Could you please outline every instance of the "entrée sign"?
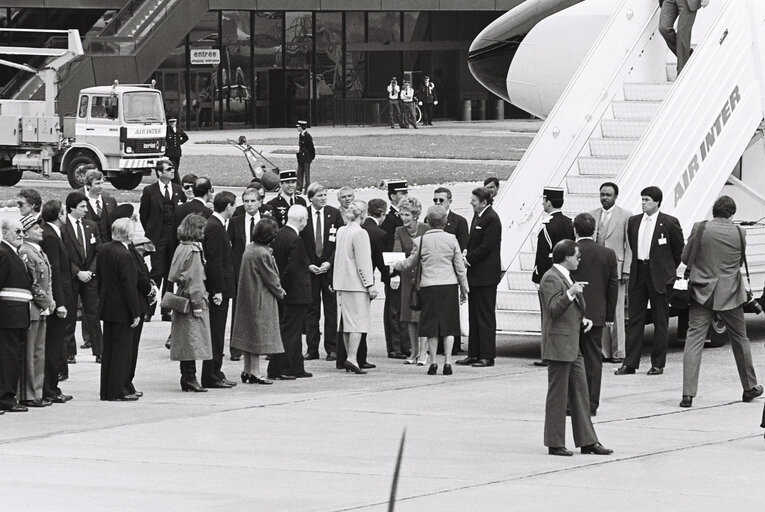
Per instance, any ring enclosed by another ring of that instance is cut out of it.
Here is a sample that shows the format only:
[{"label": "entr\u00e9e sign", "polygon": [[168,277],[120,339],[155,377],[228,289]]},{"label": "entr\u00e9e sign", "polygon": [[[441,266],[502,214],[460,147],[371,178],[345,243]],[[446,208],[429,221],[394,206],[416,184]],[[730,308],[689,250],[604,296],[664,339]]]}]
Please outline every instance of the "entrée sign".
[{"label": "entr\u00e9e sign", "polygon": [[220,53],[219,49],[190,49],[190,63],[193,65],[216,65],[220,63]]}]

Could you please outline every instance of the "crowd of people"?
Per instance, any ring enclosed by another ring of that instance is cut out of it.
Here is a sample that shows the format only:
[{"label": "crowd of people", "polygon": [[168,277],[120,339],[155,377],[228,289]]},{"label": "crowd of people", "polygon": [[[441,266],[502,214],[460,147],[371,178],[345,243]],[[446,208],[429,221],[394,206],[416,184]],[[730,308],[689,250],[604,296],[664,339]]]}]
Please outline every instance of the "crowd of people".
[{"label": "crowd of people", "polygon": [[[495,365],[497,287],[502,275],[500,256],[502,221],[492,205],[500,183],[493,177],[471,192],[472,222],[451,210],[452,194],[447,187],[436,187],[430,207],[409,196],[406,180],[387,181],[387,197],[360,201],[349,186],[337,191],[338,208],[328,205],[328,189],[316,181],[307,186],[305,198],[297,193],[297,171],[280,171],[280,193],[266,204],[264,184],[254,178],[238,198],[229,191],[215,192],[210,179],[187,174],[178,183],[172,162],[162,159],[155,168],[157,181],[143,189],[137,215],[131,204],[118,204],[103,191],[104,175],[94,167],[86,172],[84,188],[45,202],[34,189],[22,189],[17,197],[21,218],[3,220],[0,252],[0,411],[20,412],[73,399],[59,388],[76,356],[75,325],[81,311],[83,348],[90,348],[101,367],[100,399],[133,402],[143,395],[133,385],[143,324],[153,319],[158,305],[162,321],[170,321],[170,359],[179,362],[181,390],[196,392],[237,386],[223,371],[225,339],[229,328],[231,361],[242,361],[241,383],[264,385],[312,377],[303,362],[322,357],[349,373],[362,375],[377,366],[368,360],[367,336],[371,327],[371,301],[377,297],[376,270],[386,290],[383,319],[387,357],[427,368],[427,375],[438,374],[437,354],[444,353],[442,375],[453,375],[452,357],[461,351],[461,332],[468,331],[467,356],[455,363],[480,368]],[[680,264],[685,262],[691,286],[681,407],[691,407],[698,388],[701,352],[708,327],[716,313],[727,325],[746,403],[760,396],[743,318],[743,305],[749,300],[739,272],[745,257],[745,233],[731,221],[737,205],[725,195],[714,203],[712,220],[694,225],[686,245],[678,219],[659,211],[663,196],[659,187],[646,187],[641,193],[643,213],[634,215],[618,206],[619,186],[608,181],[600,186],[601,209],[578,214],[573,220],[563,214],[564,190],[544,188],[542,204],[548,217],[538,234],[532,281],[537,285],[541,312],[542,360],[536,363],[548,368],[548,387],[544,439],[551,455],[571,455],[564,445],[566,413],[572,416],[575,441],[583,453],[610,454],[598,441],[590,417],[597,415],[604,361],[620,364],[615,375],[630,375],[638,371],[649,302],[654,329],[649,376],[663,375],[667,350],[668,298]],[[468,323],[460,325],[460,304],[467,302]],[[138,217],[146,236],[135,235]],[[199,379],[196,361],[202,361]]]}]

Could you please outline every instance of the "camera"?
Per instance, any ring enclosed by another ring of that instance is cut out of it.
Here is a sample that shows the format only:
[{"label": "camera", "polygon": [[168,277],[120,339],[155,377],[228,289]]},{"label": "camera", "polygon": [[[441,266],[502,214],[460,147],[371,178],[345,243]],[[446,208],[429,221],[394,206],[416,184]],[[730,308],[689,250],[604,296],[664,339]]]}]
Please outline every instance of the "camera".
[{"label": "camera", "polygon": [[746,301],[743,306],[744,313],[749,313],[760,314],[764,312],[762,306],[757,299],[754,298],[752,292],[747,290],[746,295]]}]

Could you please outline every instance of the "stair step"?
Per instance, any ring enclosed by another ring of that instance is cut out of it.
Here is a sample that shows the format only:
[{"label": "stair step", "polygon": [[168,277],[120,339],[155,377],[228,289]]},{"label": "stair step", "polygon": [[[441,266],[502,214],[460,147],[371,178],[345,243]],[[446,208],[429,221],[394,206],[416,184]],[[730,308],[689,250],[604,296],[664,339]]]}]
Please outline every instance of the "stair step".
[{"label": "stair step", "polygon": [[496,310],[497,327],[497,331],[525,333],[526,332],[538,334],[541,330],[541,319],[539,311],[520,311]]},{"label": "stair step", "polygon": [[563,209],[564,214],[572,218],[579,213],[592,210],[600,207],[599,192],[596,188],[592,193],[584,194],[566,194]]},{"label": "stair step", "polygon": [[573,194],[592,193],[598,191],[601,184],[607,181],[614,181],[618,174],[607,174],[605,175],[570,176],[566,177],[566,189],[569,194]]},{"label": "stair step", "polygon": [[628,158],[632,153],[639,142],[638,138],[603,139],[599,138],[592,138],[589,142],[591,153],[594,156]]},{"label": "stair step", "polygon": [[624,119],[606,119],[601,122],[601,130],[604,138],[640,138],[647,131],[650,121],[646,120]]},{"label": "stair step", "polygon": [[650,120],[655,116],[663,102],[657,101],[613,101],[612,108],[614,118],[619,119],[629,119]]},{"label": "stair step", "polygon": [[578,161],[579,171],[580,175],[612,175],[617,176],[627,162],[627,159],[602,157],[579,157]]},{"label": "stair step", "polygon": [[499,291],[497,295],[497,309],[508,311],[519,311],[540,312],[538,293],[534,289],[533,291],[525,290],[521,291],[517,290],[512,290],[508,291]]},{"label": "stair step", "polygon": [[520,263],[521,269],[527,271],[533,271],[535,264],[535,252],[523,251],[519,253]]},{"label": "stair step", "polygon": [[624,92],[625,100],[630,101],[663,101],[672,89],[673,84],[669,82],[661,83],[624,83]]},{"label": "stair step", "polygon": [[677,66],[676,62],[668,62],[666,66],[666,72],[667,80],[672,83],[677,80]]},{"label": "stair step", "polygon": [[537,291],[532,280],[532,272],[528,271],[508,271],[505,276],[509,290]]}]

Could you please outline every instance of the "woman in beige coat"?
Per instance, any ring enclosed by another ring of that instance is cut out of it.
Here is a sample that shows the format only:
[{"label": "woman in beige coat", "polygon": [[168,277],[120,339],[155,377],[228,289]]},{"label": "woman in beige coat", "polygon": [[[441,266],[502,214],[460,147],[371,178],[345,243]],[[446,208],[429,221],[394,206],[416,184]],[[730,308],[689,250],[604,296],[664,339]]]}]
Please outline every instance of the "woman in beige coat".
[{"label": "woman in beige coat", "polygon": [[284,298],[285,292],[281,286],[278,270],[269,244],[275,237],[279,229],[276,221],[272,218],[262,218],[254,227],[252,242],[246,246],[240,268],[236,306],[236,313],[230,346],[243,352],[243,371],[241,375],[242,382],[270,385],[272,382],[264,378],[260,370],[260,354],[284,353],[280,331],[278,301]]},{"label": "woman in beige coat", "polygon": [[188,313],[173,312],[171,328],[171,360],[180,361],[181,377],[180,385],[183,391],[207,392],[196,380],[196,360],[207,360],[212,358],[212,352],[208,305],[208,295],[205,284],[205,274],[202,243],[206,222],[203,216],[191,213],[181,223],[178,229],[178,239],[180,244],[175,251],[167,279],[175,284],[176,295],[189,299],[190,304]]},{"label": "woman in beige coat", "polygon": [[344,365],[346,372],[352,372],[356,374],[366,374],[358,366],[357,353],[362,333],[368,333],[370,326],[370,303],[378,295],[374,285],[374,278],[371,255],[371,246],[368,234],[361,226],[366,217],[367,204],[362,201],[355,201],[349,205],[344,214],[347,224],[339,229],[336,236],[333,283],[336,294],[338,317],[338,333],[342,333],[343,339],[347,353],[347,359]]}]

